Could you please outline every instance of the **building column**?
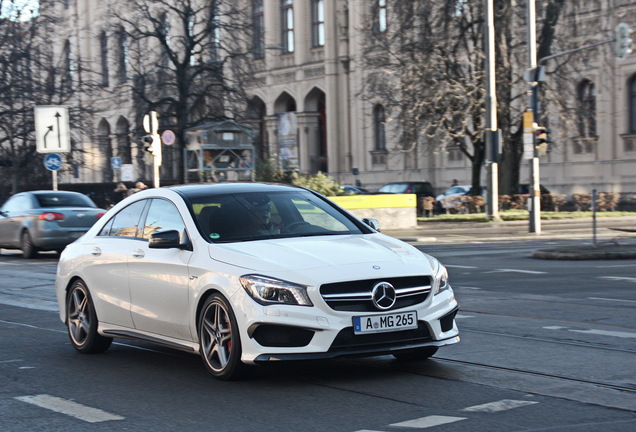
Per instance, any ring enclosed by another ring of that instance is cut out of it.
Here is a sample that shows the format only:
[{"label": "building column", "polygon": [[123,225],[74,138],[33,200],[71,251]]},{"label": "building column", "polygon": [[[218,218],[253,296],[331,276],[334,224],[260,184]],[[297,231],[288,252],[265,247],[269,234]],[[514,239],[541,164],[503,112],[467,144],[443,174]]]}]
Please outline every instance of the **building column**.
[{"label": "building column", "polygon": [[320,114],[317,112],[305,112],[303,113],[298,113],[299,147],[299,152],[301,172],[305,173],[314,174],[320,171],[324,172],[327,165],[327,158],[321,155],[320,126]]}]

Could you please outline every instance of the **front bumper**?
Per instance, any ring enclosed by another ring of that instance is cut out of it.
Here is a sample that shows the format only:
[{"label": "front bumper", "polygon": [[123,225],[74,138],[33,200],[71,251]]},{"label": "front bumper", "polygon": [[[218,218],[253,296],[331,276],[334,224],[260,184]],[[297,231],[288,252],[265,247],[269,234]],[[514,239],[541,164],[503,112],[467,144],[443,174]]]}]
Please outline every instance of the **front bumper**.
[{"label": "front bumper", "polygon": [[416,310],[418,318],[418,328],[409,330],[395,331],[358,335],[354,334],[353,325],[353,317],[360,314],[337,312],[327,308],[317,307],[260,307],[243,316],[250,316],[246,331],[241,334],[243,351],[242,360],[247,363],[259,363],[273,361],[323,359],[343,357],[361,357],[383,355],[425,347],[439,347],[460,342],[459,333],[455,321],[458,305],[451,290],[447,291],[419,305],[391,312]]},{"label": "front bumper", "polygon": [[32,233],[32,240],[35,246],[39,249],[45,250],[58,249],[62,249],[79,238],[87,232],[89,228],[56,228]]}]

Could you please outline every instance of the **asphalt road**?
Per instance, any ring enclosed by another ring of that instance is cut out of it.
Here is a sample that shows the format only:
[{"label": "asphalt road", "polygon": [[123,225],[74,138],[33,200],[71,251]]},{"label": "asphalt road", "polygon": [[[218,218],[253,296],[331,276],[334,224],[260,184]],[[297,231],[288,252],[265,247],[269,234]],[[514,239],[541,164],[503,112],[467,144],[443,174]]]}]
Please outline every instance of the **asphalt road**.
[{"label": "asphalt road", "polygon": [[4,431],[98,430],[213,431],[479,431],[636,431],[636,323],[633,318],[636,305],[636,260],[569,262],[536,260],[529,257],[535,248],[572,241],[568,239],[513,240],[494,242],[472,239],[479,242],[416,242],[418,247],[438,257],[449,269],[451,283],[462,306],[458,318],[462,339],[460,344],[440,350],[435,358],[422,363],[400,363],[388,356],[309,363],[284,363],[256,369],[249,379],[224,384],[209,377],[197,356],[123,340],[117,341],[105,355],[80,355],[72,349],[62,324],[57,317],[53,288],[56,259],[55,254],[24,261],[16,252],[3,250],[0,259],[0,427]]}]

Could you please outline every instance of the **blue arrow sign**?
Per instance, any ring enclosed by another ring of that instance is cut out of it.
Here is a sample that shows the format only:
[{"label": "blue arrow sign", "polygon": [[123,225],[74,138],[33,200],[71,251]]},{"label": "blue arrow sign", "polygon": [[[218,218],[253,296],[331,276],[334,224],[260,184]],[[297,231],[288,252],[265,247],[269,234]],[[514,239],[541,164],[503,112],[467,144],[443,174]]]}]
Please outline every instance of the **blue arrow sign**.
[{"label": "blue arrow sign", "polygon": [[121,170],[122,164],[122,162],[121,157],[111,157],[111,168],[114,170]]},{"label": "blue arrow sign", "polygon": [[44,165],[47,169],[51,171],[55,171],[59,170],[62,166],[62,159],[60,155],[56,153],[51,153],[46,155],[44,159]]}]

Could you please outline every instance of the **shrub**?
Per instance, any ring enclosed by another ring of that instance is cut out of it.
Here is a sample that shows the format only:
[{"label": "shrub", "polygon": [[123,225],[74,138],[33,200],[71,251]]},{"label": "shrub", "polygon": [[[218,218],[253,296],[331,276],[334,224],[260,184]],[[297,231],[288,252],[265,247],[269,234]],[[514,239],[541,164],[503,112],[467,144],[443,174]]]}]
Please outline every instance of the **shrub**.
[{"label": "shrub", "polygon": [[592,201],[591,194],[587,193],[588,194],[573,194],[574,203],[576,211],[589,211],[591,208],[591,203]]},{"label": "shrub", "polygon": [[567,196],[564,194],[551,194],[552,198],[552,202],[554,209],[555,212],[557,212],[564,207],[567,203]]},{"label": "shrub", "polygon": [[263,182],[286,182],[286,176],[282,169],[278,165],[275,159],[271,158],[270,159],[257,161],[255,168],[255,180]]},{"label": "shrub", "polygon": [[620,194],[618,193],[610,193],[602,192],[597,195],[597,209],[600,211],[615,211],[617,206],[619,202]]},{"label": "shrub", "polygon": [[321,194],[327,196],[343,195],[344,191],[340,186],[335,179],[320,172],[313,176],[300,176],[294,172],[291,176],[291,184],[308,188]]}]

